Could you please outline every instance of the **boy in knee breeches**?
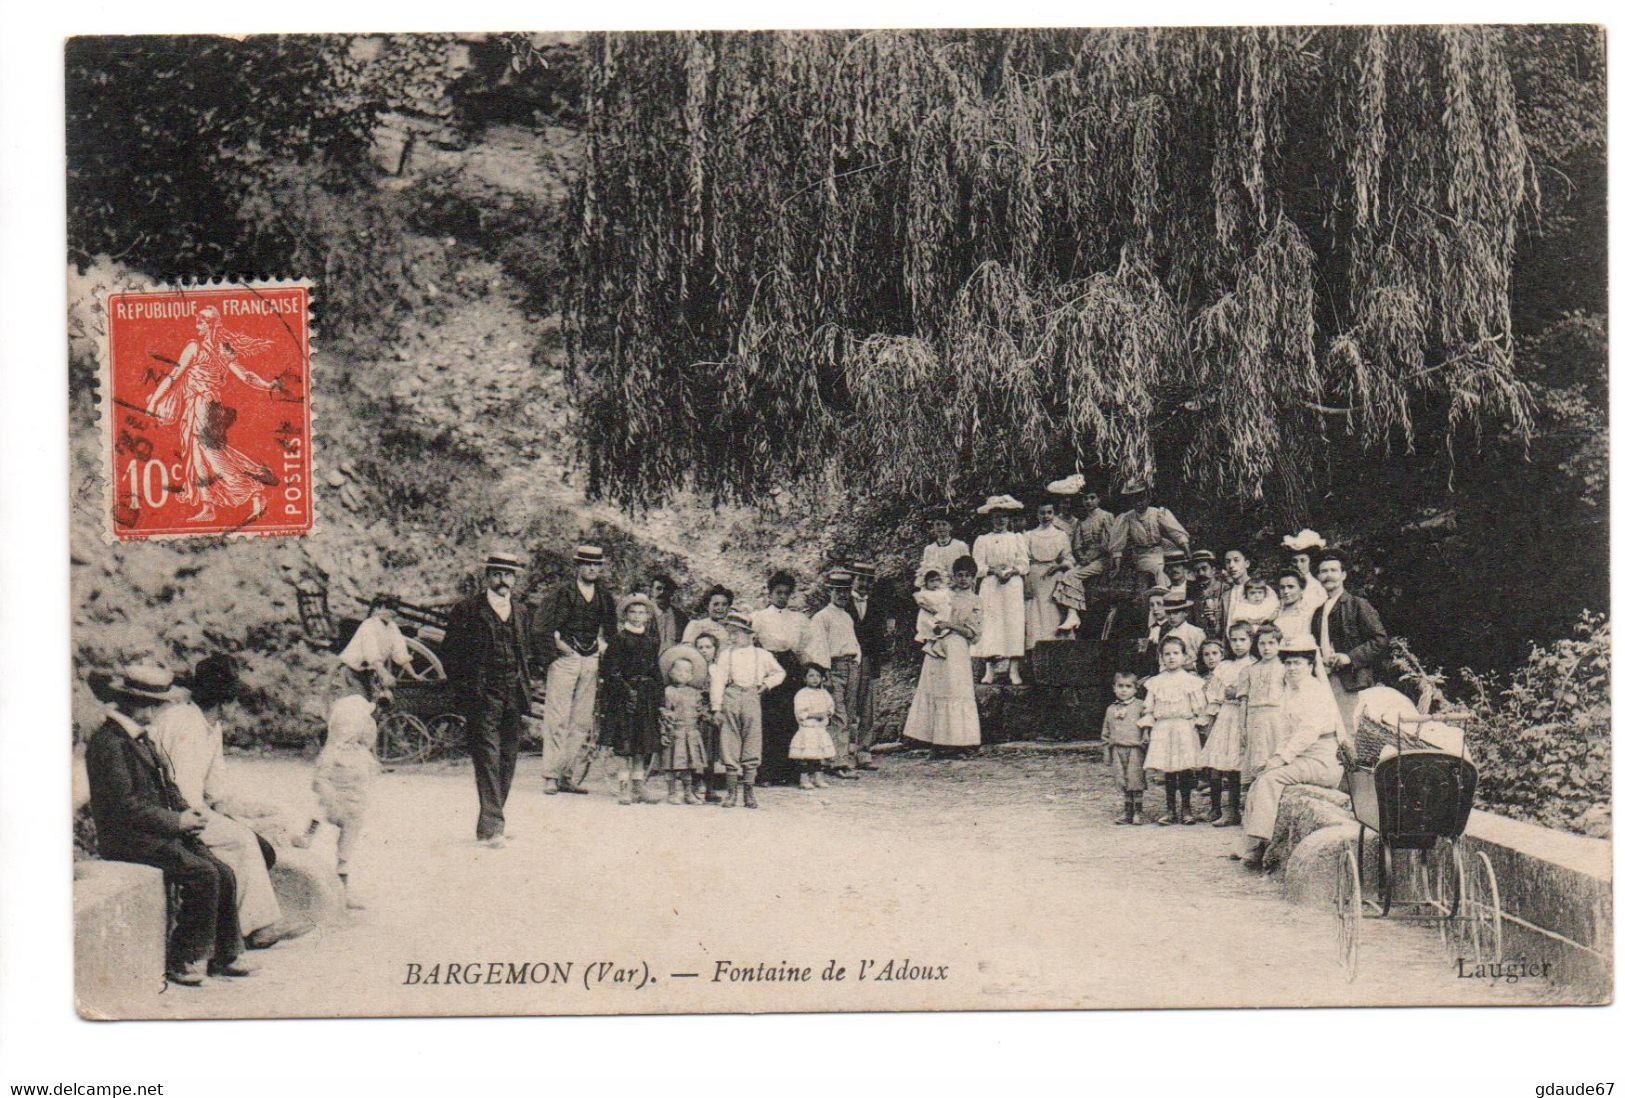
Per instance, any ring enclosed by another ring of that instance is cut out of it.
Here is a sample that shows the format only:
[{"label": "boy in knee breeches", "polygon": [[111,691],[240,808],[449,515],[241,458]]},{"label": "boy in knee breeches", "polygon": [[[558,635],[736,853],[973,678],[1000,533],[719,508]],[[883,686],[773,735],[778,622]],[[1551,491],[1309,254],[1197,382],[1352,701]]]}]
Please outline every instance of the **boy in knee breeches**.
[{"label": "boy in knee breeches", "polygon": [[726,796],[722,807],[738,806],[742,786],[745,807],[758,808],[754,792],[756,769],[760,762],[762,746],[761,694],[780,684],[786,674],[771,654],[753,644],[754,631],[747,616],[741,611],[730,612],[726,623],[730,646],[721,653],[711,669],[710,705],[720,725],[719,746],[726,774]]},{"label": "boy in knee breeches", "polygon": [[1136,676],[1132,672],[1120,671],[1114,675],[1113,690],[1115,702],[1107,708],[1102,731],[1106,760],[1124,795],[1123,813],[1115,822],[1119,824],[1136,825],[1141,822],[1142,800],[1145,787],[1144,763],[1148,730],[1140,727],[1141,701],[1137,696],[1138,684]]}]

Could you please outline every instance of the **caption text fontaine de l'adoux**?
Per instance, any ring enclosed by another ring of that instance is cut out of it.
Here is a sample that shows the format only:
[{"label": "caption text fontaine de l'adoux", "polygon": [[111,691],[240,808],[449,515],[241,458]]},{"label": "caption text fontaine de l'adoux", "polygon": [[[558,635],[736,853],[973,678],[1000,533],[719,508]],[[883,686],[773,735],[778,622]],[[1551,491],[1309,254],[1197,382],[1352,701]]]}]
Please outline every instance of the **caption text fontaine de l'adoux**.
[{"label": "caption text fontaine de l'adoux", "polygon": [[663,971],[644,960],[528,961],[477,961],[407,962],[401,982],[403,986],[578,986],[588,991],[613,988],[636,990],[665,983],[701,982],[724,985],[815,983],[907,983],[949,980],[950,965],[902,958],[831,959],[824,963],[746,962],[727,959],[709,961],[698,971]]}]

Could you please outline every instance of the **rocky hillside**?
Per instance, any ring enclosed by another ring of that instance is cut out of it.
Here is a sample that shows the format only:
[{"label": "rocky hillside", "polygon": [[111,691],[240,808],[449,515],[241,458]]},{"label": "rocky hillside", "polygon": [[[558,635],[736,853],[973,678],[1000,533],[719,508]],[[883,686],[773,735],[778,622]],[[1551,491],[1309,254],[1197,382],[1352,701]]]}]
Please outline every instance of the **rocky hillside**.
[{"label": "rocky hillside", "polygon": [[315,372],[318,531],[309,538],[105,544],[101,532],[94,378],[98,293],[140,281],[140,275],[104,258],[70,274],[74,507],[72,520],[76,736],[84,736],[99,713],[84,679],[91,671],[152,654],[179,670],[213,649],[239,653],[246,670],[245,711],[228,722],[243,744],[303,744],[316,726],[331,655],[303,639],[295,589],[326,589],[334,617],[358,615],[372,594],[389,589],[412,601],[447,603],[474,582],[470,569],[492,545],[517,544],[534,563],[526,581],[532,593],[565,574],[572,544],[583,538],[603,543],[612,556],[611,585],[621,591],[658,568],[673,573],[691,597],[718,581],[759,605],[767,572],[781,566],[812,576],[836,551],[794,499],[782,498],[762,510],[716,507],[694,498],[637,517],[584,498],[566,413],[560,331],[549,288],[556,271],[558,208],[565,194],[573,134],[501,126],[464,150],[437,149],[416,159],[413,173],[384,183],[410,215],[412,252],[438,256],[419,278],[415,304],[387,339],[319,338]]}]

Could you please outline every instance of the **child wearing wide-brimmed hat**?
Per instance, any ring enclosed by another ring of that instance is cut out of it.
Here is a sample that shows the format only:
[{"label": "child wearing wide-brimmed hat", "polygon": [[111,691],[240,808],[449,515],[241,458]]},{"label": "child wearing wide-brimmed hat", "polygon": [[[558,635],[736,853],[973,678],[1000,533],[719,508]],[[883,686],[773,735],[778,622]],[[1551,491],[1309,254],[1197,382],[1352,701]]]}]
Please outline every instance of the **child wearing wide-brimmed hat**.
[{"label": "child wearing wide-brimmed hat", "polygon": [[667,773],[667,804],[704,804],[703,789],[696,795],[696,779],[702,781],[708,764],[708,757],[700,727],[700,714],[705,701],[695,683],[708,680],[709,663],[696,647],[679,644],[660,654],[660,668],[666,684],[662,711],[662,767]]},{"label": "child wearing wide-brimmed hat", "polygon": [[619,804],[644,804],[644,783],[650,762],[662,751],[662,728],[660,711],[663,699],[659,658],[659,635],[650,627],[654,606],[649,597],[637,593],[624,598],[619,605],[620,630],[610,639],[600,663],[599,712],[599,743],[610,747],[616,757]]}]

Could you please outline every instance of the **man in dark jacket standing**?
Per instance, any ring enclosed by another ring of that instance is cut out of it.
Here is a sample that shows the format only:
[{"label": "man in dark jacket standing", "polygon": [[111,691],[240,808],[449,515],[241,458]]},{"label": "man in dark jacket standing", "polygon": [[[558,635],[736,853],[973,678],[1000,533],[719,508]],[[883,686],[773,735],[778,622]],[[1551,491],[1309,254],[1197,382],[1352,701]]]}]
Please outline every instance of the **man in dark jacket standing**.
[{"label": "man in dark jacket standing", "polygon": [[441,654],[447,675],[466,723],[466,734],[480,802],[475,839],[495,849],[506,845],[504,810],[515,772],[523,717],[529,713],[530,675],[528,619],[524,607],[512,599],[512,590],[522,565],[516,554],[493,551],[484,562],[485,589],[458,604],[451,613]]},{"label": "man in dark jacket standing", "polygon": [[1321,651],[1346,732],[1353,734],[1351,724],[1358,693],[1376,683],[1376,669],[1386,657],[1389,649],[1389,637],[1379,615],[1368,601],[1346,590],[1347,560],[1343,552],[1333,549],[1322,553],[1317,568],[1317,576],[1327,593],[1327,601],[1316,609],[1311,619],[1312,639]]},{"label": "man in dark jacket standing", "polygon": [[199,838],[207,823],[205,816],[185,803],[164,757],[138,719],[153,706],[184,699],[169,670],[144,664],[127,668],[107,685],[112,703],[105,722],[90,740],[86,753],[91,811],[96,824],[98,852],[105,859],[143,864],[161,869],[166,884],[176,890],[175,926],[166,950],[166,978],[177,985],[196,986],[205,982],[205,976],[247,976],[257,968],[240,958],[244,946],[238,921],[236,883],[232,869],[211,854]]}]

